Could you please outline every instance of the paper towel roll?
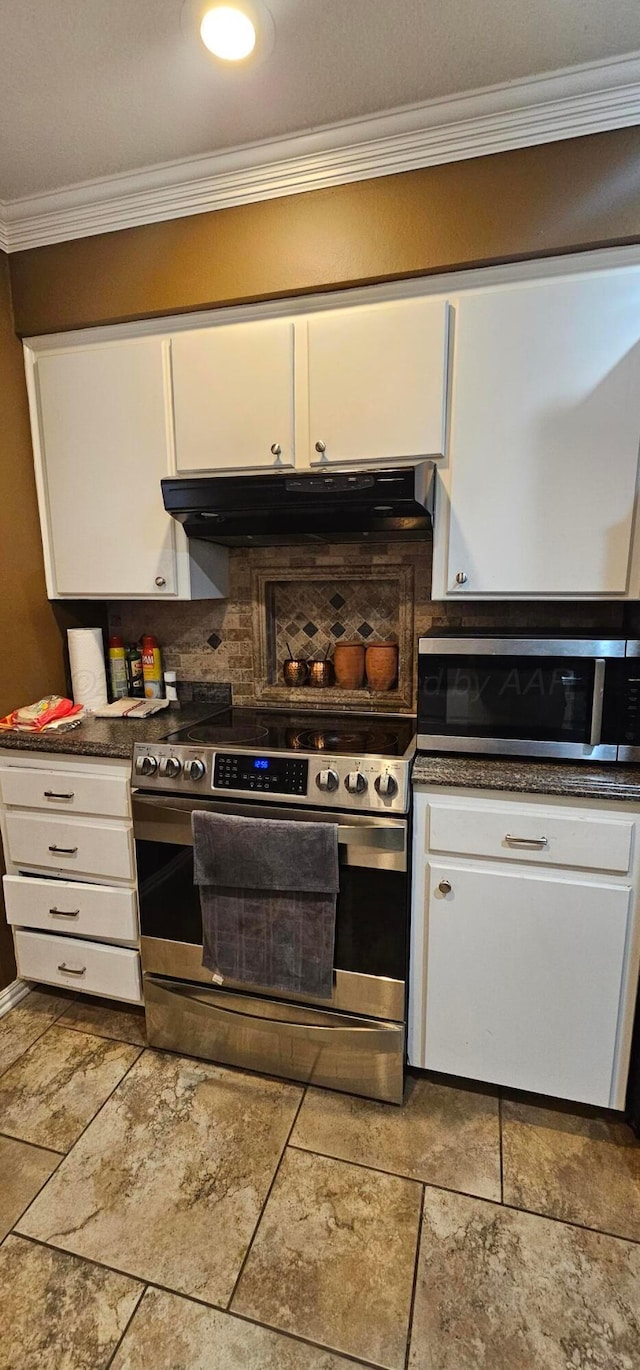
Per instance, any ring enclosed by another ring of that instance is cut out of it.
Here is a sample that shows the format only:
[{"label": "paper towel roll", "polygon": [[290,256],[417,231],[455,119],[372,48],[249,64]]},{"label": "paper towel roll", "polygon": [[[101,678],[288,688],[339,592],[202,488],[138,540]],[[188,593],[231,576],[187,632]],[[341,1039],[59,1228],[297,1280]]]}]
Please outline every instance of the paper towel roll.
[{"label": "paper towel roll", "polygon": [[75,628],[67,630],[68,644],[73,697],[75,703],[80,704],[90,711],[104,706],[108,700],[102,629],[98,628]]}]

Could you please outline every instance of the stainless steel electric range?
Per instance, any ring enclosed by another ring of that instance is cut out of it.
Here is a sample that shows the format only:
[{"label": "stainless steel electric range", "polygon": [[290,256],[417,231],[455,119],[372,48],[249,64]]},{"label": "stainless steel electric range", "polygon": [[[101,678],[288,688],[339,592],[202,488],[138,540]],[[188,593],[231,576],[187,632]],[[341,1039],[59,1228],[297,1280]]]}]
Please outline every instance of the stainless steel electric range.
[{"label": "stainless steel electric range", "polygon": [[[409,851],[410,771],[415,749],[415,718],[396,716],[235,709],[222,712],[157,744],[137,744],[133,762],[133,806],[139,886],[144,993],[149,1039],[153,1045],[251,1069],[400,1103],[403,1095],[409,902]],[[329,999],[308,999],[280,994],[262,986],[226,981],[219,987],[202,964],[202,926],[198,890],[193,885],[192,810],[338,824],[341,885],[337,903],[333,993]]]}]

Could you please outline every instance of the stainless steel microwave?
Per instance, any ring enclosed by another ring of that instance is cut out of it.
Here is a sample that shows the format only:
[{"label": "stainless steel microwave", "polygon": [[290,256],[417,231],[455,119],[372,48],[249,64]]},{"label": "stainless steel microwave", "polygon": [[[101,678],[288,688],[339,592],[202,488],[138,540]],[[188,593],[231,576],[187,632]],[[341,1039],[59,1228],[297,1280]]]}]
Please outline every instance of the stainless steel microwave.
[{"label": "stainless steel microwave", "polygon": [[418,692],[418,748],[424,751],[458,752],[595,761],[640,761],[640,642],[622,639],[440,635],[419,639]]}]

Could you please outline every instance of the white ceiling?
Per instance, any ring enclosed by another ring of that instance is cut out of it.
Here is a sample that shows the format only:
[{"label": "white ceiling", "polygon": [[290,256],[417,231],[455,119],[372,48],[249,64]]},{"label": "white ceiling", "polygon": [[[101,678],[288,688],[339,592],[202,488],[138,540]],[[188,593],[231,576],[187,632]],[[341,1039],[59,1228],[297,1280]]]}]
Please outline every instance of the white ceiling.
[{"label": "white ceiling", "polygon": [[0,200],[7,201],[176,159],[192,157],[457,93],[640,50],[640,0],[268,0],[277,35],[270,57],[247,68],[222,68],[203,48],[181,0],[0,0]]}]

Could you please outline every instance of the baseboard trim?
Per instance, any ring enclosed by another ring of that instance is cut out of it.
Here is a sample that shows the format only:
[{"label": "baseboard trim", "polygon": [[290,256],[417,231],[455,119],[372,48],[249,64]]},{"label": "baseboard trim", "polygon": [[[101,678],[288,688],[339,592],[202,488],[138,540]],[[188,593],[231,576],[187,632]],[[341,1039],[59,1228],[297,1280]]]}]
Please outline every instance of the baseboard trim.
[{"label": "baseboard trim", "polygon": [[31,986],[18,978],[12,982],[0,992],[0,1017],[6,1014],[30,993]]}]

